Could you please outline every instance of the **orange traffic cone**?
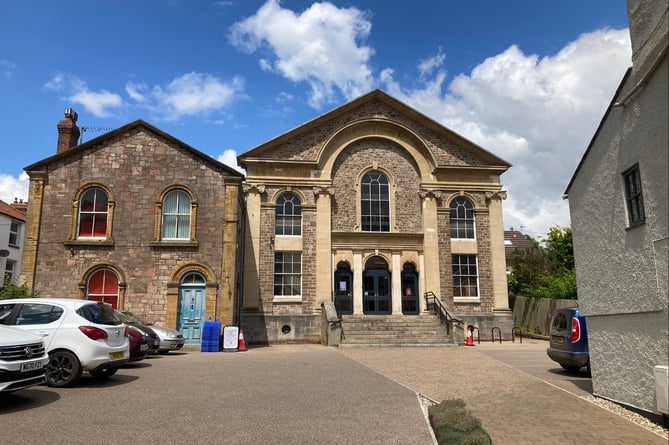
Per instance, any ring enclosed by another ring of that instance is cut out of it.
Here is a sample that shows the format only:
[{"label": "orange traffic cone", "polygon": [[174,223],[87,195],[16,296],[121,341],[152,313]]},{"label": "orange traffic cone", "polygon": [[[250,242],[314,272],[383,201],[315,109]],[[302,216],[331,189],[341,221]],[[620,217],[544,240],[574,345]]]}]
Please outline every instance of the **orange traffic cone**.
[{"label": "orange traffic cone", "polygon": [[243,330],[240,329],[239,331],[238,344],[238,351],[247,351],[243,333]]},{"label": "orange traffic cone", "polygon": [[467,346],[474,346],[473,342],[472,327],[471,325],[467,327],[467,332],[465,344]]}]

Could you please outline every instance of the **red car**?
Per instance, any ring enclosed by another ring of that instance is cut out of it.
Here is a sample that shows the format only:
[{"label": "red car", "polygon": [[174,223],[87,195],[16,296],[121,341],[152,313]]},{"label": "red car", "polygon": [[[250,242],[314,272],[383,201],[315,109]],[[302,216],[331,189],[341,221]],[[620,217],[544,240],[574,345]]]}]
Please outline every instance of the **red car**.
[{"label": "red car", "polygon": [[149,350],[146,334],[141,331],[137,328],[133,326],[127,325],[127,331],[129,343],[130,356],[129,361],[134,362],[144,359],[147,354]]}]

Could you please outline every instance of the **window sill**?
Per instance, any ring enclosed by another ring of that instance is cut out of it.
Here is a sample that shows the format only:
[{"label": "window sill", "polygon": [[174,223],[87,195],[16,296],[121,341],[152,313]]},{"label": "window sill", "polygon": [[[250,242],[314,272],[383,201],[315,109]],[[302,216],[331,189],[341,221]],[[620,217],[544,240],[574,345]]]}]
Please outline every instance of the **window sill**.
[{"label": "window sill", "polygon": [[478,304],[482,303],[480,297],[454,297],[453,301],[454,305],[455,303],[472,304]]},{"label": "window sill", "polygon": [[75,240],[68,240],[63,243],[67,247],[84,247],[88,246],[92,247],[97,246],[108,246],[112,247],[116,244],[113,239],[79,239]]},{"label": "window sill", "polygon": [[195,248],[199,247],[199,242],[197,241],[186,240],[182,241],[171,240],[167,241],[153,241],[149,243],[152,248],[181,248],[186,247],[191,248]]},{"label": "window sill", "polygon": [[302,303],[302,298],[300,297],[292,297],[274,296],[273,301],[273,303]]}]

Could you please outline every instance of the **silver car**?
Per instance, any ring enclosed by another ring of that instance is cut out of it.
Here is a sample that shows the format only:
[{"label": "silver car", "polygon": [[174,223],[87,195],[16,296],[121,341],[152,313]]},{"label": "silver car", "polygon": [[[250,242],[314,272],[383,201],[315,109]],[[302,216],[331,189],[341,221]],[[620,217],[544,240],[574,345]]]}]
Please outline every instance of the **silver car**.
[{"label": "silver car", "polygon": [[181,332],[174,329],[156,325],[129,311],[122,311],[123,314],[136,322],[149,327],[159,338],[159,343],[158,347],[149,352],[156,352],[162,354],[166,354],[170,351],[180,350],[184,345],[185,340]]}]

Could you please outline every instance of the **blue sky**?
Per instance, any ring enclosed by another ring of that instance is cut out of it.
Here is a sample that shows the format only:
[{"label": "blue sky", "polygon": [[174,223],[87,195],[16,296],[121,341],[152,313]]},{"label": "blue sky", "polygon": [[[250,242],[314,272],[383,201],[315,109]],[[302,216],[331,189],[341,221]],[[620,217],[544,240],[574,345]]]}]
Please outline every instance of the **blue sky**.
[{"label": "blue sky", "polygon": [[68,0],[52,1],[5,2],[0,20],[0,142],[0,199],[10,203],[15,198],[27,199],[28,180],[22,168],[56,153],[57,124],[67,106],[77,110],[80,126],[93,129],[84,133],[84,142],[102,134],[94,129],[115,128],[141,118],[188,144],[236,168],[235,156],[317,117],[377,87],[514,165],[502,178],[508,197],[504,204],[504,224],[534,236],[545,234],[552,225],[569,226],[568,203],[561,197],[631,59],[625,0],[470,0],[350,0],[323,2],[296,0],[158,0],[98,2]]}]

